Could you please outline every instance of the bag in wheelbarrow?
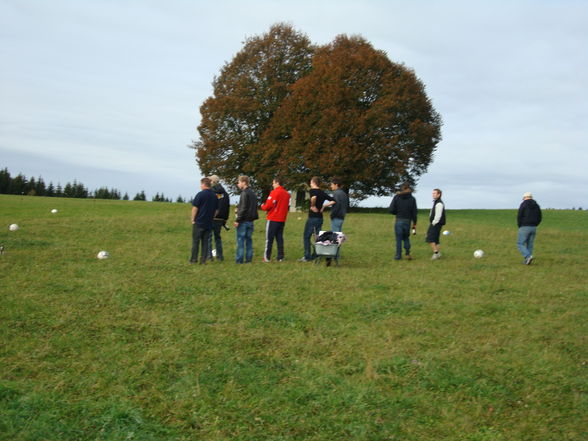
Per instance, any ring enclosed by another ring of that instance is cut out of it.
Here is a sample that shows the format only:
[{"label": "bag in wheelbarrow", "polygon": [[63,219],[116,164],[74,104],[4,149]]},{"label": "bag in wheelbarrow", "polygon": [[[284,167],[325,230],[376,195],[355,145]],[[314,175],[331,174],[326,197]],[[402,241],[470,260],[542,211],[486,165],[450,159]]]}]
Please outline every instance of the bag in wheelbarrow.
[{"label": "bag in wheelbarrow", "polygon": [[327,266],[329,266],[334,258],[336,265],[338,265],[339,255],[339,249],[341,245],[346,239],[345,235],[340,232],[324,231],[320,231],[314,244],[317,257],[314,264],[318,264],[322,261],[322,257],[326,259]]}]

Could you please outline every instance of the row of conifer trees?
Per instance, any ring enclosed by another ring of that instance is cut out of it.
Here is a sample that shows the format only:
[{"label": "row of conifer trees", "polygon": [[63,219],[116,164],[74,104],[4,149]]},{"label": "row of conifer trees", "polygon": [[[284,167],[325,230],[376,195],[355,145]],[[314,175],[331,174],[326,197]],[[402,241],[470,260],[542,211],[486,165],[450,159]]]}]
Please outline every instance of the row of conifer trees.
[{"label": "row of conifer trees", "polygon": [[[0,194],[9,194],[34,196],[81,198],[111,199],[121,200],[130,200],[128,193],[123,194],[118,190],[113,188],[101,187],[91,192],[85,185],[75,179],[73,183],[67,182],[64,187],[59,183],[55,186],[52,181],[46,184],[42,177],[34,178],[35,177],[28,178],[20,173],[16,176],[12,176],[6,167],[0,170]],[[173,202],[170,198],[165,197],[163,193],[158,193],[152,197],[152,201],[161,202]],[[144,191],[140,191],[134,196],[133,200],[138,201],[146,201],[147,199]],[[177,197],[176,202],[185,202],[181,196]]]}]

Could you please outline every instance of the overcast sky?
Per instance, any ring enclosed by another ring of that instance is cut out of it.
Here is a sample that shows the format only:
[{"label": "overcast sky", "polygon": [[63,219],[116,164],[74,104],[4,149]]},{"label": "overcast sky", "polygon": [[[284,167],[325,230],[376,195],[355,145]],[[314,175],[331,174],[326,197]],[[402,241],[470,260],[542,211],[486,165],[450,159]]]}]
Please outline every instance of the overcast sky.
[{"label": "overcast sky", "polygon": [[[588,97],[588,1],[581,0],[485,1],[287,0],[211,1],[165,0],[153,1],[101,0],[0,0],[0,168],[63,183],[77,179],[93,190],[101,186],[114,187],[132,196],[143,189],[149,197],[160,191],[170,198],[194,196],[201,175],[188,144],[198,136],[199,106],[212,92],[211,81],[241,48],[245,37],[266,33],[274,22],[288,22],[319,45],[329,43],[337,34],[360,34],[393,60],[414,69],[443,120],[443,137],[427,174],[421,178],[416,194],[419,207],[429,207],[431,188],[441,187],[448,208],[517,208],[523,192],[531,191],[544,208],[588,207],[587,139]],[[370,199],[366,205],[388,205],[390,198]]]}]

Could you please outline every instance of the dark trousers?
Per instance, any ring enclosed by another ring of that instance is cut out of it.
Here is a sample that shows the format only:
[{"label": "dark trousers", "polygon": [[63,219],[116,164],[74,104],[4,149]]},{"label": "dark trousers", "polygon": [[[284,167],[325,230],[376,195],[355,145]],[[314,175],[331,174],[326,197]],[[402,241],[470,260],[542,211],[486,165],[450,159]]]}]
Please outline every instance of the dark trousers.
[{"label": "dark trousers", "polygon": [[213,245],[212,240],[214,235],[216,251],[216,261],[224,261],[223,253],[223,249],[221,235],[222,226],[226,224],[224,220],[213,220],[213,228],[208,241],[208,259],[212,259],[212,253]]},{"label": "dark trousers", "polygon": [[274,238],[277,243],[277,259],[280,260],[284,259],[284,244],[283,233],[285,225],[285,222],[267,221],[266,228],[266,241],[264,254],[264,258],[269,261],[271,259],[271,255],[273,244]]},{"label": "dark trousers", "polygon": [[210,228],[206,229],[193,223],[192,240],[192,251],[190,261],[193,262],[198,262],[199,250],[201,245],[201,254],[200,263],[205,264],[208,253],[208,243],[211,232]]}]

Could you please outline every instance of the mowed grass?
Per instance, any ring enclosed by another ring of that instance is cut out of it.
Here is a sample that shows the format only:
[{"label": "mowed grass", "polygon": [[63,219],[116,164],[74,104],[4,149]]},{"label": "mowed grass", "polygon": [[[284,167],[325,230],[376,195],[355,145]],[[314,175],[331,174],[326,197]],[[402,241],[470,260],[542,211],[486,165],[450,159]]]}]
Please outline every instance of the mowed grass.
[{"label": "mowed grass", "polygon": [[[421,211],[418,235],[413,240],[413,261],[393,261],[393,216],[383,214],[351,213],[343,226],[348,236],[339,267],[301,263],[304,214],[290,214],[286,227],[286,259],[284,263],[261,264],[265,221],[256,221],[254,264],[234,264],[235,230],[224,233],[226,261],[202,266],[188,264],[191,242],[190,205],[180,204],[0,196],[0,240],[6,251],[0,258],[0,440],[472,440],[588,440],[587,369],[587,273],[588,211],[545,211],[536,242],[535,263],[526,267],[516,249],[516,210],[469,210],[448,212],[449,236],[442,236],[443,259],[432,263],[424,237],[428,215]],[[95,259],[99,250],[110,251],[110,260]],[[483,248],[487,257],[474,260],[472,252]],[[10,223],[20,224],[19,232],[7,231]]]}]

